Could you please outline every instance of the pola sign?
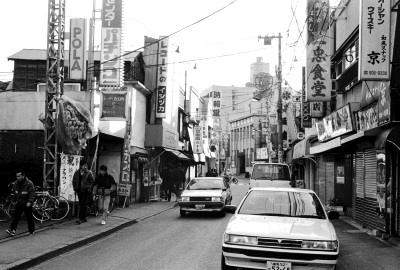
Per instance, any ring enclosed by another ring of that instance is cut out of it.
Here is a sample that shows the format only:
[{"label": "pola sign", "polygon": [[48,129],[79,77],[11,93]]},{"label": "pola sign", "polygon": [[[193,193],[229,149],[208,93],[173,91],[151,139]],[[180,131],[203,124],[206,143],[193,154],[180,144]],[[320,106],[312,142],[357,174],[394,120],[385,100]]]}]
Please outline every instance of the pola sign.
[{"label": "pola sign", "polygon": [[70,41],[69,64],[69,79],[82,80],[86,78],[86,70],[85,65],[86,61],[85,56],[86,31],[86,30],[86,19],[70,19]]}]

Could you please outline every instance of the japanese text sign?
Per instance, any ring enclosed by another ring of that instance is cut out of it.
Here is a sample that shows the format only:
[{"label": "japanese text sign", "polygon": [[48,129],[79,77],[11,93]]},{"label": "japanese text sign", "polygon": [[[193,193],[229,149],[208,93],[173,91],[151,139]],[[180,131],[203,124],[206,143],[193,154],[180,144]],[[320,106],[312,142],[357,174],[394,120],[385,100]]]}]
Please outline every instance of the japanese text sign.
[{"label": "japanese text sign", "polygon": [[100,78],[99,82],[100,86],[119,86],[121,81],[121,75],[120,71],[121,67],[121,47],[122,27],[121,29],[122,21],[122,0],[103,0],[101,43],[101,65]]},{"label": "japanese text sign", "polygon": [[117,192],[119,196],[123,196],[128,197],[130,196],[131,189],[131,185],[129,184],[124,184],[120,183],[119,185],[118,183],[118,187]]},{"label": "japanese text sign", "polygon": [[76,155],[69,155],[62,153],[61,154],[60,179],[60,196],[64,197],[65,198],[69,201],[76,201],[77,197],[75,196],[72,184],[72,181],[74,173],[79,169],[79,165],[81,157],[82,156]]},{"label": "japanese text sign", "polygon": [[203,149],[202,134],[202,128],[201,126],[197,126],[193,128],[194,132],[194,147],[193,152],[197,154],[203,153]]},{"label": "japanese text sign", "polygon": [[360,2],[360,25],[359,52],[359,80],[389,80],[390,55],[390,51],[389,47],[390,43],[390,30],[391,8],[391,1],[387,0],[364,0]]},{"label": "japanese text sign", "polygon": [[101,120],[121,120],[126,121],[127,113],[127,93],[123,91],[101,91],[101,102],[100,106],[101,108],[101,112],[100,116]]},{"label": "japanese text sign", "polygon": [[102,27],[110,27],[121,28],[122,26],[122,1],[124,0],[103,0],[102,15]]},{"label": "japanese text sign", "polygon": [[309,15],[307,21],[308,38],[307,49],[307,101],[329,101],[331,98],[332,84],[330,67],[329,46],[328,30],[329,26],[329,0],[308,0],[307,8]]},{"label": "japanese text sign", "polygon": [[221,102],[221,92],[217,91],[213,91],[215,92],[211,92],[210,94],[212,98],[213,115],[214,117],[218,117],[220,116]]},{"label": "japanese text sign", "polygon": [[307,103],[306,96],[306,90],[305,67],[302,67],[302,89],[301,102],[302,100],[301,107],[301,121],[302,119],[301,126],[303,128],[311,128],[312,126],[312,120],[310,114],[310,105],[308,101]]},{"label": "japanese text sign", "polygon": [[156,118],[166,118],[167,89],[167,80],[168,60],[168,56],[169,38],[160,37],[161,41],[158,42],[158,54],[157,77],[157,95],[156,114]]}]

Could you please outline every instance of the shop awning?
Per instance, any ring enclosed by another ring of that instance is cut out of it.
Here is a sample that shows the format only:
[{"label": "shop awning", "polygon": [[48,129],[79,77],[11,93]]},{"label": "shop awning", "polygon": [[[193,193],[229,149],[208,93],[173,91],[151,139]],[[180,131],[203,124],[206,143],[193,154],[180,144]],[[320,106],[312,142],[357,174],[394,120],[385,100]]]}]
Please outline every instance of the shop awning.
[{"label": "shop awning", "polygon": [[377,137],[375,141],[375,148],[376,150],[385,149],[386,147],[386,143],[389,143],[393,145],[400,151],[400,124],[395,126],[387,129],[380,133]]},{"label": "shop awning", "polygon": [[342,145],[347,143],[352,142],[352,143],[356,140],[367,137],[374,137],[383,132],[381,128],[375,128],[373,129],[362,131],[360,131],[355,134],[354,134],[342,139],[341,142]]},{"label": "shop awning", "polygon": [[327,142],[319,144],[319,145],[312,147],[310,147],[310,154],[316,154],[328,151],[329,150],[340,147],[341,145],[341,138],[339,137],[336,138],[331,140]]},{"label": "shop awning", "polygon": [[171,153],[175,155],[180,159],[185,160],[194,160],[187,155],[179,151],[174,149],[164,148],[165,150],[166,151]]},{"label": "shop awning", "polygon": [[310,140],[311,140],[317,137],[317,135],[311,135],[296,144],[293,149],[293,159],[305,158],[314,157],[314,156],[310,154],[310,147],[311,145]]}]

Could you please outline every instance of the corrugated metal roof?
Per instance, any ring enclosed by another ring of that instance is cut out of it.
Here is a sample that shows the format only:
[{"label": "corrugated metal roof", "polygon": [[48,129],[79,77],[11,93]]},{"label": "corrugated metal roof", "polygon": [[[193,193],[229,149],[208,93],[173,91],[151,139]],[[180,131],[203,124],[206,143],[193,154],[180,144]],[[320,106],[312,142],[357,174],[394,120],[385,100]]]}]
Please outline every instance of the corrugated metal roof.
[{"label": "corrugated metal roof", "polygon": [[[46,60],[47,50],[43,49],[24,49],[8,57],[8,60]],[[125,52],[126,56],[124,56],[125,61],[130,61],[132,62],[137,55],[142,52]],[[95,51],[94,54],[94,60],[96,61],[100,61],[100,51]],[[65,61],[69,60],[69,52],[67,49],[65,52]]]}]

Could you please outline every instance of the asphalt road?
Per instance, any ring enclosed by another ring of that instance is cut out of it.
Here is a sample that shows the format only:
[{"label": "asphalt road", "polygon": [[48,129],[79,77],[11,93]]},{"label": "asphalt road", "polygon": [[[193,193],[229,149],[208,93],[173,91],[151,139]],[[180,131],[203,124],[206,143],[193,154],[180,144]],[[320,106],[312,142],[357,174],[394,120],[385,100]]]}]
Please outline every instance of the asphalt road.
[{"label": "asphalt road", "polygon": [[[124,229],[106,238],[37,266],[33,269],[122,269],[198,270],[220,269],[221,244],[223,231],[232,214],[221,217],[216,214],[199,213],[195,214],[190,214],[182,218],[179,214],[179,207],[173,209]],[[399,248],[391,246],[387,243],[360,230],[341,220],[332,220],[340,242],[340,252],[337,270],[352,269],[400,269],[400,263]],[[238,185],[232,185],[233,204],[238,204],[248,189],[248,180],[240,180]]]},{"label": "asphalt road", "polygon": [[[207,213],[191,213],[182,218],[179,214],[179,208],[177,207],[155,217],[126,228],[111,236],[95,243],[36,266],[34,269],[132,269],[159,269],[164,270],[189,269],[193,270],[220,269],[221,244],[223,232],[231,214],[221,217],[217,214]],[[232,185],[233,204],[238,204],[245,193],[248,189],[248,185]]]}]

